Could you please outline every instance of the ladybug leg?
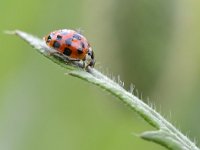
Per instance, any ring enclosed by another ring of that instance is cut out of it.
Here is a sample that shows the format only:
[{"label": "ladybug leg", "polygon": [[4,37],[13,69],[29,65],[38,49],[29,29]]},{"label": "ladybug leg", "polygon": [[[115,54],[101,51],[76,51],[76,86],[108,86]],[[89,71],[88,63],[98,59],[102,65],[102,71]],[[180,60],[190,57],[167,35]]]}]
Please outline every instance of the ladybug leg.
[{"label": "ladybug leg", "polygon": [[82,68],[86,68],[86,64],[83,60]]},{"label": "ladybug leg", "polygon": [[66,59],[68,61],[80,61],[80,59],[72,58],[69,57],[59,52],[55,51],[56,52],[50,52],[49,55],[52,56],[60,57],[62,59]]},{"label": "ladybug leg", "polygon": [[61,58],[62,54],[61,53],[57,51],[52,51],[54,52],[49,52],[50,57],[51,56],[55,56],[59,57],[60,56]]},{"label": "ladybug leg", "polygon": [[[55,51],[56,52],[51,52],[49,55],[54,57],[59,60],[64,61],[67,65],[70,61],[71,62],[81,61],[79,60],[81,59],[71,58],[59,52]],[[76,63],[78,64],[75,64],[82,68],[85,68],[85,63],[83,60],[83,64]]]},{"label": "ladybug leg", "polygon": [[88,64],[87,65],[83,67],[86,69],[88,69],[89,65],[91,68],[91,66],[92,65]]},{"label": "ladybug leg", "polygon": [[69,57],[65,55],[61,54],[64,60],[65,59],[67,61],[80,61],[80,59],[72,58]]},{"label": "ladybug leg", "polygon": [[63,56],[65,57],[70,61],[81,61],[79,60],[81,59],[71,58],[67,56]]}]

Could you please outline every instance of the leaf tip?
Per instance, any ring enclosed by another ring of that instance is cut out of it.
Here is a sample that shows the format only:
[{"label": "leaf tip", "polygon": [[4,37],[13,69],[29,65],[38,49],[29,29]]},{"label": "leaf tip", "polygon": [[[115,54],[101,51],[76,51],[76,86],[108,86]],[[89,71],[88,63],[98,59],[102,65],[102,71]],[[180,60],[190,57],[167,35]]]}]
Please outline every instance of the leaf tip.
[{"label": "leaf tip", "polygon": [[16,34],[16,31],[18,30],[4,30],[3,33],[5,34],[12,35]]}]

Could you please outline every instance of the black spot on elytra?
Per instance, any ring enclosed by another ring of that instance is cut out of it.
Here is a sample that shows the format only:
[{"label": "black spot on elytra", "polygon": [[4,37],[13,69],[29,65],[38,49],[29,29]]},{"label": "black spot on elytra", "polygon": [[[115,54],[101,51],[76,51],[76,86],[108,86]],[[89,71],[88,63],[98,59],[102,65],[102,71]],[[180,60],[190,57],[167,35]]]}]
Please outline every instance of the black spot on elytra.
[{"label": "black spot on elytra", "polygon": [[84,50],[85,46],[83,42],[81,42],[81,45]]},{"label": "black spot on elytra", "polygon": [[72,44],[72,38],[70,38],[66,40],[65,39],[65,43],[69,46],[73,45]]},{"label": "black spot on elytra", "polygon": [[61,35],[57,35],[57,40],[61,40],[62,38],[62,36]]},{"label": "black spot on elytra", "polygon": [[59,48],[60,47],[60,43],[56,41],[54,41],[53,46],[55,48]]},{"label": "black spot on elytra", "polygon": [[78,40],[81,40],[81,36],[77,34],[74,34],[73,37],[74,38]]},{"label": "black spot on elytra", "polygon": [[66,56],[70,56],[72,52],[69,48],[65,48],[63,54],[68,55]]},{"label": "black spot on elytra", "polygon": [[83,49],[82,48],[78,48],[77,50],[78,54],[82,54],[83,53]]},{"label": "black spot on elytra", "polygon": [[50,42],[51,38],[52,38],[50,34],[47,38],[46,42]]}]

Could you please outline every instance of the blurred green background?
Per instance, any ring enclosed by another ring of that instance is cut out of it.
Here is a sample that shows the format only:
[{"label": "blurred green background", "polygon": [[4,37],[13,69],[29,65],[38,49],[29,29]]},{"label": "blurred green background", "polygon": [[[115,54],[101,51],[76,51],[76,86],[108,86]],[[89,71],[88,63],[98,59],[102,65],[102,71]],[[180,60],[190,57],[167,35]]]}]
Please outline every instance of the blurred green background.
[{"label": "blurred green background", "polygon": [[4,30],[20,29],[38,36],[42,37],[51,31],[64,28],[76,29],[81,28],[84,34],[89,40],[94,49],[97,63],[96,67],[104,72],[109,72],[116,76],[120,75],[128,90],[130,83],[134,84],[146,103],[148,97],[162,114],[193,139],[200,140],[200,130],[199,126],[200,120],[200,52],[200,0],[170,0],[166,1],[156,0],[85,0],[36,0],[32,1],[16,0],[1,0],[0,9],[0,28],[1,32],[0,37],[0,141],[0,149],[5,150],[61,150],[65,149],[72,150],[131,150],[135,149],[144,150],[164,150],[165,148],[150,142],[143,141],[137,135],[142,132],[152,128],[119,100],[99,88],[73,77],[64,75],[65,70],[37,53],[27,44],[19,38],[3,34]]}]

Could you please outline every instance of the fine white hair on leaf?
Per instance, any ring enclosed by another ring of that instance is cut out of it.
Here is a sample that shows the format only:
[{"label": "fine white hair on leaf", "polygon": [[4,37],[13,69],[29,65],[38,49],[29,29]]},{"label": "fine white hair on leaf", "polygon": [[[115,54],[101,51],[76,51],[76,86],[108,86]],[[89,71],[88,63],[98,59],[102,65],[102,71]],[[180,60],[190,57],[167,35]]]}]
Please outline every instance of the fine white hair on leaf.
[{"label": "fine white hair on leaf", "polygon": [[129,91],[132,95],[133,93],[135,88],[135,84],[134,86],[132,82],[130,85]]},{"label": "fine white hair on leaf", "polygon": [[141,91],[140,95],[140,99],[143,100],[143,93]]},{"label": "fine white hair on leaf", "polygon": [[138,89],[134,90],[136,91],[136,96],[139,97],[139,90]]},{"label": "fine white hair on leaf", "polygon": [[111,75],[111,77],[112,81],[116,82],[116,77],[113,75]]}]

